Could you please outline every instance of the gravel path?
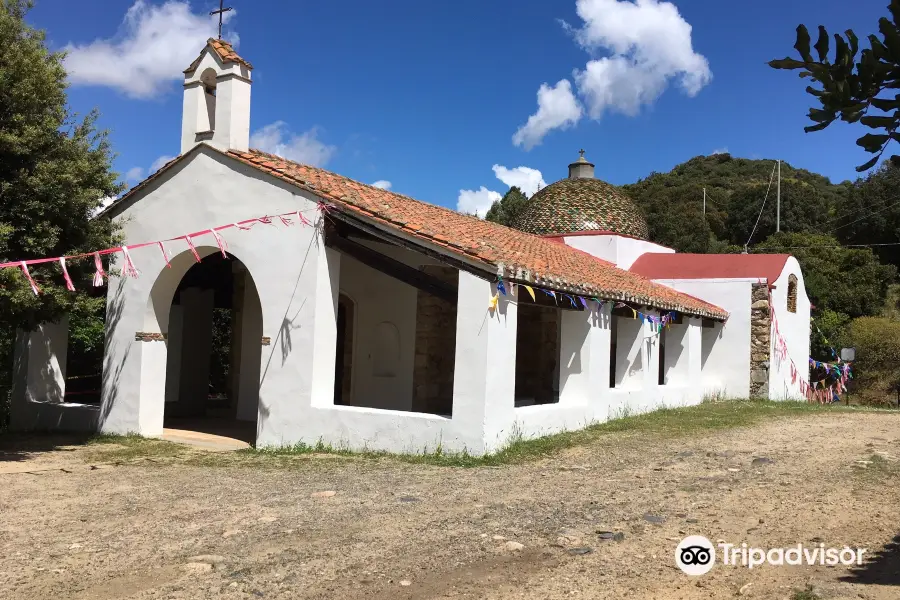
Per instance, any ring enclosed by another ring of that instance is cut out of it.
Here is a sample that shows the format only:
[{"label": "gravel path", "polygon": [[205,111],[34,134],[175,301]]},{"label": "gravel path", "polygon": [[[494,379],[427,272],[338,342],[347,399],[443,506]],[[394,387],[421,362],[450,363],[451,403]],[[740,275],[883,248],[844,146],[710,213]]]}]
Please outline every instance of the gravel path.
[{"label": "gravel path", "polygon": [[[197,466],[183,461],[106,466],[85,448],[60,446],[43,452],[0,455],[0,598],[33,599],[364,598],[368,600],[450,598],[661,598],[791,598],[795,590],[808,588],[822,598],[900,598],[900,554],[891,543],[900,528],[900,465],[900,414],[842,413],[769,421],[753,427],[664,439],[633,433],[612,434],[548,460],[498,468],[462,469],[405,464],[389,460],[306,457],[250,467],[242,456],[224,457],[220,466]],[[693,534],[766,548],[796,545],[865,546],[874,560],[859,568],[815,566],[740,568],[718,565],[707,575],[690,578],[674,566],[674,549],[683,537]]]}]

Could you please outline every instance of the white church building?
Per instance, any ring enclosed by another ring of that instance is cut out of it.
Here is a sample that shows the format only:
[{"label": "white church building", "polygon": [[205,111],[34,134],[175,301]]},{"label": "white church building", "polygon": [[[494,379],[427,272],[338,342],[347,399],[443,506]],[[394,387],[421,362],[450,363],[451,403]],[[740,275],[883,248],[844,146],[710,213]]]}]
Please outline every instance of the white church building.
[{"label": "white church building", "polygon": [[[255,423],[255,443],[260,447],[322,442],[344,447],[402,452],[465,451],[477,455],[497,451],[517,436],[539,436],[658,408],[695,405],[707,397],[802,399],[801,384],[808,376],[810,306],[797,260],[787,255],[684,255],[648,241],[645,217],[623,193],[594,177],[594,167],[582,157],[569,167],[569,175],[534,195],[515,230],[249,148],[251,68],[226,42],[211,40],[185,72],[181,154],[108,207],[103,216],[121,221],[126,246],[164,239],[167,255],[154,246],[133,250],[130,255],[141,276],[112,275],[108,281],[106,342],[100,403],[83,405],[65,395],[67,322],[49,323],[18,335],[11,421],[15,429],[83,430],[158,436],[171,418],[224,419]],[[229,398],[212,410],[208,397],[214,309],[230,309]],[[237,226],[212,233],[209,228],[233,223]]]}]

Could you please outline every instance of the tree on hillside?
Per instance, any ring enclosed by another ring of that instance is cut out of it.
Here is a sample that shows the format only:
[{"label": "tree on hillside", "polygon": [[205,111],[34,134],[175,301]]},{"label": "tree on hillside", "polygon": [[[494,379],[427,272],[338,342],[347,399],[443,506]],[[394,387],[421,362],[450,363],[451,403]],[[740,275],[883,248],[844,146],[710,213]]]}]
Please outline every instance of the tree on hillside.
[{"label": "tree on hillside", "polygon": [[[728,206],[728,214],[726,222],[726,237],[731,243],[743,246],[748,240],[753,231],[753,240],[764,240],[776,232],[776,191],[774,183],[767,192],[768,185],[760,185],[746,186],[732,194]],[[829,206],[825,197],[813,186],[805,183],[781,182],[781,230],[787,232],[812,232],[819,231],[829,223]]]},{"label": "tree on hillside", "polygon": [[[840,240],[846,244],[897,244],[900,240],[900,171],[900,167],[888,162],[855,183],[832,223],[832,227]],[[884,263],[892,264],[900,268],[900,246],[873,246],[873,250]]]},{"label": "tree on hillside", "polygon": [[[0,0],[0,262],[84,252],[113,245],[116,234],[115,226],[107,219],[91,219],[92,213],[100,206],[101,198],[115,195],[123,190],[116,182],[117,174],[111,171],[111,155],[106,133],[95,129],[96,112],[78,120],[67,107],[65,71],[62,64],[63,54],[47,50],[43,33],[28,26],[24,19],[32,3],[25,0]],[[0,387],[7,383],[9,376],[11,334],[19,327],[30,328],[38,323],[59,318],[62,314],[96,315],[104,300],[90,295],[93,261],[71,261],[68,270],[78,292],[67,292],[58,263],[32,267],[31,272],[42,293],[35,297],[24,275],[17,269],[0,269]],[[85,323],[84,335],[96,335],[96,323]]]},{"label": "tree on hillside", "polygon": [[[753,199],[757,214],[773,171],[774,161],[736,158],[726,153],[695,157],[677,166],[667,173],[654,173],[634,184],[623,186],[624,191],[647,215],[652,239],[681,251],[702,252],[720,252],[724,244],[733,243],[743,245],[748,239],[730,240],[726,227],[731,196],[749,187],[762,188],[759,197]],[[781,170],[783,186],[789,183],[801,184],[815,190],[830,211],[840,202],[850,183],[834,185],[827,178],[783,162]],[[705,223],[703,217],[703,188],[707,196]]]},{"label": "tree on hillside", "polygon": [[797,258],[803,270],[805,286],[811,301],[818,311],[828,310],[852,317],[878,315],[883,306],[889,286],[896,280],[897,270],[894,266],[881,264],[870,249],[854,249],[841,246],[836,238],[821,234],[781,232],[770,237],[760,244],[752,248],[752,252],[787,253]]},{"label": "tree on hillside", "polygon": [[[882,17],[879,21],[880,38],[874,34],[868,36],[869,48],[859,51],[859,39],[852,30],[834,36],[835,48],[833,61],[829,60],[830,46],[830,35],[823,26],[818,26],[818,38],[813,48],[816,52],[816,59],[811,55],[811,38],[806,26],[798,25],[795,47],[801,60],[789,58],[770,61],[769,65],[775,69],[801,70],[800,76],[820,85],[819,87],[807,86],[806,91],[817,99],[822,108],[811,108],[807,116],[816,124],[805,127],[806,132],[821,131],[838,119],[850,123],[859,123],[873,130],[858,139],[856,144],[876,155],[856,170],[865,172],[877,163],[891,141],[900,141],[900,94],[895,93],[900,86],[900,0],[892,0],[888,6],[890,18]],[[890,159],[900,164],[900,157],[894,155]]]},{"label": "tree on hillside", "polygon": [[[675,249],[680,252],[705,253],[710,252],[710,245],[715,238],[709,221],[721,221],[721,216],[717,208],[710,203],[705,217],[702,208],[702,189],[695,185],[689,190],[673,190],[665,189],[659,190],[653,195],[652,200],[643,202],[641,206],[647,220],[650,240]],[[700,202],[695,201],[699,196]]]},{"label": "tree on hillside", "polygon": [[495,201],[485,215],[485,220],[490,221],[504,225],[511,226],[515,222],[528,200],[528,199],[518,186],[512,186],[499,201]]}]

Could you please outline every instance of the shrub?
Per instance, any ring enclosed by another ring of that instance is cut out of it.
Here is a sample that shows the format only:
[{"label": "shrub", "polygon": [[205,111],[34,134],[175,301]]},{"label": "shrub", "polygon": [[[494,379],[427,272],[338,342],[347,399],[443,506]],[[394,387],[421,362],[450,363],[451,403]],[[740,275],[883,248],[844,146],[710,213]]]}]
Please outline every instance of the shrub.
[{"label": "shrub", "polygon": [[864,403],[885,404],[895,402],[900,381],[900,322],[882,317],[859,317],[848,324],[842,336],[845,346],[856,348],[856,360],[853,366],[854,378],[851,392],[859,394],[859,399]]}]

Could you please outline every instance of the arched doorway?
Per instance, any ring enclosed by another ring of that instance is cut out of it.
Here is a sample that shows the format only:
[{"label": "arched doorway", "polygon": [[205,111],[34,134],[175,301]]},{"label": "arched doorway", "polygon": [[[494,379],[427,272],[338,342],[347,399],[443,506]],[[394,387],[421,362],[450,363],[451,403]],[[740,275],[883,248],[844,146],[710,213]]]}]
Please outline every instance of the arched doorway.
[{"label": "arched doorway", "polygon": [[190,430],[236,438],[252,443],[256,442],[261,354],[262,318],[261,307],[256,287],[246,267],[234,256],[213,252],[186,270],[175,288],[168,305],[167,349],[163,427],[170,429]]}]

